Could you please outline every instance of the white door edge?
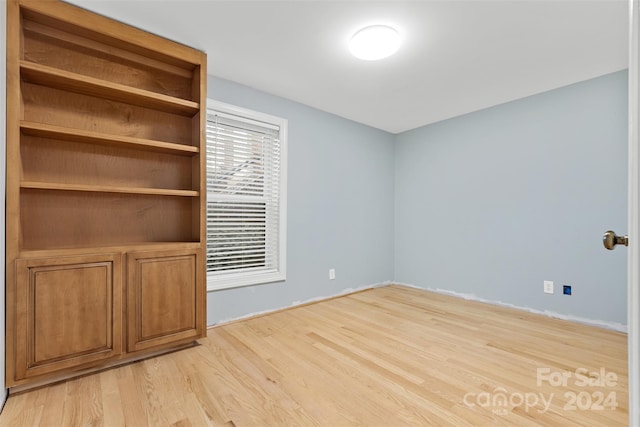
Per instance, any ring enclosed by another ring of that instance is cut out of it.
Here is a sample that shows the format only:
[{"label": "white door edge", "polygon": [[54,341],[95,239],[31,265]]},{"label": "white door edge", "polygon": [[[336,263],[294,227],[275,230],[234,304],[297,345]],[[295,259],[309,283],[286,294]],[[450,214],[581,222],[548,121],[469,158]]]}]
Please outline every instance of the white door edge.
[{"label": "white door edge", "polygon": [[639,152],[638,128],[639,124],[639,105],[640,97],[638,92],[639,74],[640,70],[638,61],[640,41],[639,22],[639,5],[637,0],[629,0],[630,37],[629,44],[629,117],[628,202],[628,234],[629,238],[628,257],[628,348],[629,426],[640,426],[640,297],[640,207]]}]

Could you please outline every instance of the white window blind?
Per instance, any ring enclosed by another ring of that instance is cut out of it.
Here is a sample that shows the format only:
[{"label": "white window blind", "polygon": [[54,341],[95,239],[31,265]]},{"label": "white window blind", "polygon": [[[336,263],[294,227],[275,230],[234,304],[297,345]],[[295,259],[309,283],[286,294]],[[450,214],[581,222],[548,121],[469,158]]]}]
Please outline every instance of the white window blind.
[{"label": "white window blind", "polygon": [[208,289],[220,289],[281,280],[285,279],[285,240],[286,232],[284,188],[285,184],[286,124],[285,120],[215,102],[209,101],[206,132],[207,142],[207,257]]}]

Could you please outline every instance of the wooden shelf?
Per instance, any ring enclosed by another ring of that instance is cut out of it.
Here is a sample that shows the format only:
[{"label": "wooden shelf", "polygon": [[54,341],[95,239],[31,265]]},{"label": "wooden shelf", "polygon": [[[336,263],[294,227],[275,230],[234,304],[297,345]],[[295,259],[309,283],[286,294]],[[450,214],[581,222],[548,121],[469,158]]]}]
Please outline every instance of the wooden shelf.
[{"label": "wooden shelf", "polygon": [[[193,64],[168,57],[164,57],[163,60],[155,59],[151,56],[158,56],[157,52],[150,56],[148,52],[144,54],[136,53],[111,44],[108,44],[67,31],[56,28],[54,27],[64,25],[58,21],[53,21],[39,14],[28,11],[24,11],[23,27],[25,34],[32,33],[65,43],[71,44],[90,51],[95,55],[107,55],[117,58],[126,60],[147,67],[162,70],[183,78],[193,79]],[[117,45],[122,43],[112,38],[112,41]],[[48,26],[37,21],[45,21],[50,24]]]},{"label": "wooden shelf", "polygon": [[166,189],[146,188],[104,186],[69,184],[28,181],[22,181],[20,187],[24,189],[54,190],[63,191],[97,192],[110,193],[140,194],[147,195],[173,196],[192,197],[199,197],[199,191],[187,190]]},{"label": "wooden shelf", "polygon": [[162,111],[192,117],[200,111],[199,103],[152,92],[94,78],[22,60],[20,64],[20,71],[23,79],[29,82],[91,96],[95,96],[107,99]]},{"label": "wooden shelf", "polygon": [[102,246],[74,246],[55,248],[33,248],[23,249],[20,253],[20,258],[41,258],[92,254],[106,252],[122,252],[123,248],[127,250],[134,250],[138,251],[143,250],[156,250],[195,249],[200,248],[200,243],[191,241],[169,241],[147,242],[123,241],[122,243]]},{"label": "wooden shelf", "polygon": [[197,147],[139,138],[108,134],[39,123],[24,121],[20,121],[20,128],[23,134],[39,137],[58,139],[75,142],[109,145],[124,146],[148,151],[159,152],[189,156],[199,153],[199,148]]}]

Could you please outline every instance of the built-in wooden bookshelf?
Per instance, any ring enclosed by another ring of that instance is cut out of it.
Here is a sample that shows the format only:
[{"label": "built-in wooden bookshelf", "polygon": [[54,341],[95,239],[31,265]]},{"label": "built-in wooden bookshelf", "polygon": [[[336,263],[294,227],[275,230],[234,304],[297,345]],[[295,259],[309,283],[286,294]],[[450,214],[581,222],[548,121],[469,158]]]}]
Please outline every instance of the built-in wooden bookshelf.
[{"label": "built-in wooden bookshelf", "polygon": [[8,0],[7,5],[7,213],[6,217],[7,283],[6,383],[11,389],[20,390],[186,345],[206,334],[204,266],[205,223],[204,137],[206,89],[206,54],[56,0]]}]

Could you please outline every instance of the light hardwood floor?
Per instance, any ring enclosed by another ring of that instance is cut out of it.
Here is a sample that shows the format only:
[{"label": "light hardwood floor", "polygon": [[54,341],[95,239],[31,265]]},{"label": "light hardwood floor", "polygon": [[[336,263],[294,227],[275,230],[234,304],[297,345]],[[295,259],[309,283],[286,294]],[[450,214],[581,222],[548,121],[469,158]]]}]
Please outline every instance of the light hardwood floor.
[{"label": "light hardwood floor", "polygon": [[[628,425],[627,335],[615,332],[399,286],[388,286],[212,328],[199,346],[10,397],[0,418],[0,426],[147,426],[433,426],[529,426],[605,426]],[[598,384],[583,386],[587,378]]]}]

